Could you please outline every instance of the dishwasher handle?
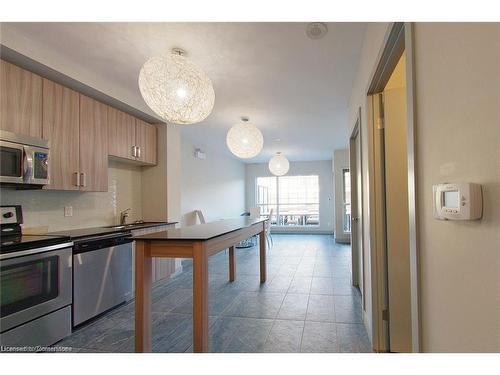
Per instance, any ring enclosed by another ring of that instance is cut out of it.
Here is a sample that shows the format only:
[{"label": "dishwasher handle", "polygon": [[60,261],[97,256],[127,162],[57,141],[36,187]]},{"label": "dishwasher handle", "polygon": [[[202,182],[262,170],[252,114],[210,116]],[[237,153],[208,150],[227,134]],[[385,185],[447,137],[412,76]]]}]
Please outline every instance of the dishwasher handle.
[{"label": "dishwasher handle", "polygon": [[94,238],[89,241],[82,241],[75,243],[73,250],[74,255],[93,251],[101,249],[106,248],[117,246],[124,244],[134,242],[130,234],[125,236],[115,237]]}]

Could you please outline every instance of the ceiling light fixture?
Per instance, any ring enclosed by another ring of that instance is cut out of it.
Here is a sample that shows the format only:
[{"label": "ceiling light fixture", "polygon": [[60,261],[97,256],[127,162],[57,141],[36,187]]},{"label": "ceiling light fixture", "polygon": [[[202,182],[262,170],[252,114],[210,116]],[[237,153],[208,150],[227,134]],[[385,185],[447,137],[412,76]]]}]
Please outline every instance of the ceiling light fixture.
[{"label": "ceiling light fixture", "polygon": [[242,122],[233,126],[228,132],[226,138],[226,143],[230,151],[239,158],[251,158],[257,156],[263,148],[263,136],[260,130],[255,125],[248,123],[249,119],[248,117],[241,117]]},{"label": "ceiling light fixture", "polygon": [[159,116],[167,122],[178,124],[191,124],[199,122],[208,117],[212,111],[215,100],[215,95],[212,83],[209,77],[197,66],[185,57],[185,52],[175,47],[169,55],[151,57],[141,68],[138,82],[141,94],[148,106]]},{"label": "ceiling light fixture", "polygon": [[270,172],[274,175],[278,176],[282,176],[286,174],[289,170],[289,162],[287,158],[280,153],[282,152],[277,152],[276,155],[271,158],[268,165],[269,167]]}]

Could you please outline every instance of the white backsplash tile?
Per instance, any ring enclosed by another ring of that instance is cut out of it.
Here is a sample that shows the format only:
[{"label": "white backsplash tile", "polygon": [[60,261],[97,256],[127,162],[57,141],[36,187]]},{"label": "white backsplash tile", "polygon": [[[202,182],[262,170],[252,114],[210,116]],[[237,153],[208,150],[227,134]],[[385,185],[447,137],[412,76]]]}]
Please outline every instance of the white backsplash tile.
[{"label": "white backsplash tile", "polygon": [[[24,227],[48,226],[50,231],[82,228],[109,225],[119,223],[119,212],[127,208],[132,208],[128,220],[132,221],[142,219],[141,195],[141,168],[134,166],[109,160],[108,192],[77,192],[67,191],[23,190],[1,189],[0,194],[1,205],[18,204],[23,205]],[[64,217],[64,206],[73,206],[73,217]]]}]

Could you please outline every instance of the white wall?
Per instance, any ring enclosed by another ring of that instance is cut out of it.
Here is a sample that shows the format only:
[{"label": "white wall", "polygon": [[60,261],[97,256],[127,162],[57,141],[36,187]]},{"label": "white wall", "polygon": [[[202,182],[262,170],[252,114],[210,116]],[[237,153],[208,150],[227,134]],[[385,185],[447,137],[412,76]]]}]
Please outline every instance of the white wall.
[{"label": "white wall", "polygon": [[337,242],[350,242],[350,234],[343,231],[343,179],[342,170],[345,168],[349,168],[349,149],[343,149],[341,150],[335,150],[334,153],[333,165],[335,200],[334,208],[335,222],[335,238]]},{"label": "white wall", "polygon": [[220,155],[214,150],[204,149],[206,156],[205,160],[195,158],[194,153],[197,146],[190,139],[183,135],[181,143],[181,221],[182,225],[191,225],[196,223],[193,211],[201,210],[207,222],[223,219],[238,217],[245,209],[245,168],[244,163],[226,156]]},{"label": "white wall", "polygon": [[[333,207],[333,182],[332,163],[330,160],[314,161],[290,162],[290,171],[286,174],[290,176],[297,175],[319,175],[320,201],[320,225],[317,227],[311,227],[296,229],[289,227],[273,227],[273,232],[286,231],[314,232],[327,233],[333,233],[334,226]],[[255,163],[246,165],[246,209],[248,210],[256,205],[255,186],[256,177],[272,176],[268,168],[268,163]]]},{"label": "white wall", "polygon": [[[108,185],[108,192],[74,192],[70,191],[24,190],[1,189],[0,193],[2,205],[19,204],[23,207],[24,227],[28,228],[44,226],[48,226],[48,231],[54,231],[117,224],[119,220],[119,212],[127,208],[132,208],[128,221],[142,219],[141,192],[141,169],[138,167],[110,160],[109,164]],[[64,217],[64,206],[73,206],[73,217]]]},{"label": "white wall", "polygon": [[157,130],[158,142],[157,146],[158,154],[157,165],[150,167],[144,167],[142,174],[142,203],[144,216],[144,220],[149,221],[175,221],[180,222],[181,190],[180,182],[181,176],[181,139],[179,126],[168,124],[157,124]]},{"label": "white wall", "polygon": [[[414,29],[416,93],[416,140],[418,245],[420,268],[420,297],[422,350],[428,352],[455,351],[500,351],[500,275],[498,271],[500,267],[500,111],[500,73],[500,24],[456,24],[416,23]],[[367,223],[368,215],[367,104],[366,93],[389,25],[385,23],[368,24],[357,75],[354,84],[349,106],[350,128],[354,127],[357,111],[361,107],[361,123],[363,158],[363,215]],[[444,182],[470,181],[483,184],[484,204],[484,217],[480,222],[446,222],[434,220],[432,216],[432,184]],[[363,232],[365,251],[370,250],[369,227],[365,226]],[[371,299],[367,294],[366,323],[371,326]],[[365,282],[369,283],[371,275],[365,273]],[[369,274],[370,264],[364,263]]]},{"label": "white wall", "polygon": [[[500,118],[500,24],[455,24],[417,23],[415,27],[415,58],[417,97],[417,183],[419,246],[421,270],[421,300],[422,342],[424,351],[500,351]],[[432,216],[432,185],[439,182],[477,182],[483,185],[484,214],[482,221],[466,222],[436,221]]]}]

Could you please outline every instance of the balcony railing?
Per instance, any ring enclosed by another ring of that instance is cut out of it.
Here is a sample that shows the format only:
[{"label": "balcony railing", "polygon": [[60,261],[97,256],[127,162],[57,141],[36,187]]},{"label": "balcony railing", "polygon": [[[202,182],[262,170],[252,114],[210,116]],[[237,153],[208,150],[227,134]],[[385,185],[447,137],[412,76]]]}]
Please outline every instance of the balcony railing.
[{"label": "balcony railing", "polygon": [[261,208],[261,217],[268,217],[271,209],[273,209],[273,216],[271,220],[271,226],[286,226],[290,227],[299,226],[319,226],[320,222],[319,217],[319,203],[292,203],[290,204],[267,204],[259,205]]}]

